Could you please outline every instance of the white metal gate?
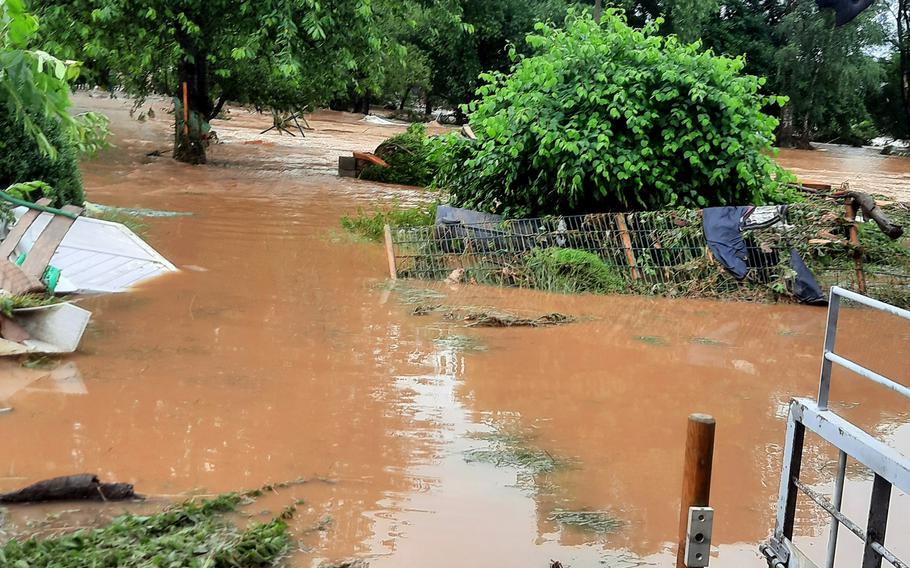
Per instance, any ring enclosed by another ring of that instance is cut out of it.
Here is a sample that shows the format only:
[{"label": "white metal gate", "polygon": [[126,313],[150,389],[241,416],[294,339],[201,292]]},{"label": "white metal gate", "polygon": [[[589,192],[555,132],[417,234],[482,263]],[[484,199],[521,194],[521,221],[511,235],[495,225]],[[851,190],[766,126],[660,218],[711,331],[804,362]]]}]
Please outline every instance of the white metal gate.
[{"label": "white metal gate", "polygon": [[[892,487],[910,494],[910,459],[833,412],[828,407],[832,368],[837,365],[910,399],[909,388],[835,353],[838,318],[842,300],[847,299],[910,321],[910,312],[841,288],[833,287],[831,292],[818,396],[818,400],[793,399],[789,411],[775,530],[770,542],[760,547],[771,568],[793,568],[806,566],[804,557],[792,543],[798,493],[803,493],[826,511],[832,517],[825,568],[833,568],[836,554],[839,527],[843,525],[865,543],[862,568],[881,568],[883,559],[898,568],[908,568],[908,564],[897,557],[884,546]],[[831,501],[800,481],[800,472],[806,428],[840,450],[834,490]],[[875,473],[866,530],[840,512],[848,457],[855,460]]]}]

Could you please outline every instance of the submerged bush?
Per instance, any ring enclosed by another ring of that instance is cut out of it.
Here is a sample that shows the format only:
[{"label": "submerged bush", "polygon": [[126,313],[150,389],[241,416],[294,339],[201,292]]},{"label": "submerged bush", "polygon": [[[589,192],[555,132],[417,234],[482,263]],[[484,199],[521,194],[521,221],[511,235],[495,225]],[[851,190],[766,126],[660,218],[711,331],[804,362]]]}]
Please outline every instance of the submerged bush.
[{"label": "submerged bush", "polygon": [[[48,195],[54,201],[53,205],[78,204],[85,202],[81,176],[78,168],[79,152],[77,144],[70,136],[65,133],[54,117],[36,117],[34,121],[44,133],[48,140],[56,149],[56,156],[51,156],[43,152],[38,142],[27,133],[22,123],[6,109],[5,105],[0,104],[0,189],[22,182],[42,181],[49,186]],[[43,196],[38,194],[30,197],[36,198]]]},{"label": "submerged bush", "polygon": [[276,518],[266,523],[253,523],[241,530],[224,519],[225,514],[235,510],[242,500],[237,494],[227,494],[212,500],[179,504],[153,515],[124,514],[113,519],[109,525],[94,529],[80,529],[68,534],[46,539],[32,539],[22,542],[11,540],[0,547],[0,565],[13,567],[50,566],[57,568],[80,568],[92,566],[144,567],[149,566],[207,566],[215,568],[244,567],[266,567],[276,565],[288,548],[289,539],[285,520]]},{"label": "submerged bush", "polygon": [[342,217],[341,222],[342,227],[352,233],[371,240],[378,241],[383,239],[384,226],[387,224],[393,227],[402,226],[421,226],[432,225],[435,221],[437,204],[432,204],[409,207],[394,206],[386,209],[376,207],[370,212],[360,207],[355,215]]},{"label": "submerged bush", "polygon": [[360,175],[361,179],[390,183],[425,187],[431,183],[436,172],[437,168],[426,133],[426,127],[422,124],[416,123],[410,125],[406,132],[392,137],[380,144],[377,148],[375,153],[389,164],[388,168],[369,164]]},{"label": "submerged bush", "polygon": [[590,252],[574,249],[554,248],[534,249],[525,262],[531,285],[536,288],[553,292],[568,293],[604,293],[619,292],[625,290],[625,282],[622,276],[615,268],[608,265],[598,256]]},{"label": "submerged bush", "polygon": [[450,191],[457,205],[516,217],[537,215],[758,203],[782,199],[782,182],[790,178],[770,157],[777,120],[763,113],[763,107],[784,102],[781,98],[763,96],[759,91],[765,79],[743,74],[744,59],[717,56],[658,33],[659,20],[638,31],[628,26],[618,10],[607,10],[599,26],[588,14],[570,14],[564,29],[539,23],[527,40],[533,51],[528,57],[511,54],[515,63],[510,74],[484,74],[487,83],[478,90],[479,99],[466,107],[478,139],[473,142],[450,135],[442,143],[445,160],[434,183]]}]

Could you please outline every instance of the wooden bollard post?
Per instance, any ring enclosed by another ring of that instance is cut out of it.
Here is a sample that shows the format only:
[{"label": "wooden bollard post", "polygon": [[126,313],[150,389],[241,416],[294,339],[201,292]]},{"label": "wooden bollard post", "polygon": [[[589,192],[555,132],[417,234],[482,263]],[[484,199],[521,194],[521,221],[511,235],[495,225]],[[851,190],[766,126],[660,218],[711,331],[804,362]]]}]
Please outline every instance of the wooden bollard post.
[{"label": "wooden bollard post", "polygon": [[705,507],[709,505],[716,420],[712,416],[704,414],[691,414],[688,419],[680,510],[680,519],[676,568],[686,568],[685,557],[689,511],[690,507]]}]

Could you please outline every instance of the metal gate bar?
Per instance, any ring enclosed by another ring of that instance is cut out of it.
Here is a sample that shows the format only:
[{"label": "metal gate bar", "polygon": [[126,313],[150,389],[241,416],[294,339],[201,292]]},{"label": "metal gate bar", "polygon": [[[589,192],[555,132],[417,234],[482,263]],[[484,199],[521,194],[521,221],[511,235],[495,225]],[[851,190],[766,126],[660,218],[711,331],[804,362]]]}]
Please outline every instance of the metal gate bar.
[{"label": "metal gate bar", "polygon": [[[910,568],[907,563],[898,558],[884,546],[892,487],[910,494],[910,460],[898,451],[880,441],[835,413],[828,408],[832,369],[835,364],[910,399],[910,389],[876,372],[835,353],[838,317],[842,298],[910,321],[910,312],[838,287],[832,287],[831,291],[819,388],[818,401],[795,399],[790,404],[775,528],[771,542],[760,547],[772,568],[791,568],[802,565],[803,557],[792,544],[798,494],[802,492],[825,510],[832,518],[825,568],[834,568],[839,525],[843,525],[865,543],[862,568],[880,568],[884,559],[898,568]],[[831,502],[799,480],[805,434],[807,429],[839,449],[838,468]],[[854,459],[874,472],[875,476],[866,531],[840,512],[848,457]]]}]

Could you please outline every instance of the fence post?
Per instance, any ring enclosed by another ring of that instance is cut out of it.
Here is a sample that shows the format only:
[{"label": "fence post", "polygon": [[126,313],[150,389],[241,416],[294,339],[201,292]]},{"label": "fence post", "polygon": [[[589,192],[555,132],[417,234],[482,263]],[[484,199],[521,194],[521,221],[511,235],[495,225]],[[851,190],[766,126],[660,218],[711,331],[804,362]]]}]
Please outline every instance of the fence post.
[{"label": "fence post", "polygon": [[385,248],[388,262],[390,277],[392,281],[397,280],[397,269],[391,230],[390,225],[386,224],[384,227],[384,234]]},{"label": "fence post", "polygon": [[857,286],[859,293],[866,294],[866,285],[864,277],[862,260],[863,256],[856,223],[856,217],[857,207],[855,201],[851,196],[846,199],[846,209],[847,219],[850,224],[848,229],[849,241],[854,250],[853,254],[856,272]]},{"label": "fence post", "polygon": [[616,214],[614,218],[618,228],[625,253],[628,262],[631,269],[631,275],[633,280],[639,280],[639,272],[637,268],[637,263],[634,254],[629,231],[623,214]]},{"label": "fence post", "polygon": [[688,418],[682,489],[680,507],[680,519],[676,568],[686,568],[685,556],[689,511],[690,507],[707,507],[709,503],[716,421],[712,416],[704,414],[692,414]]}]

